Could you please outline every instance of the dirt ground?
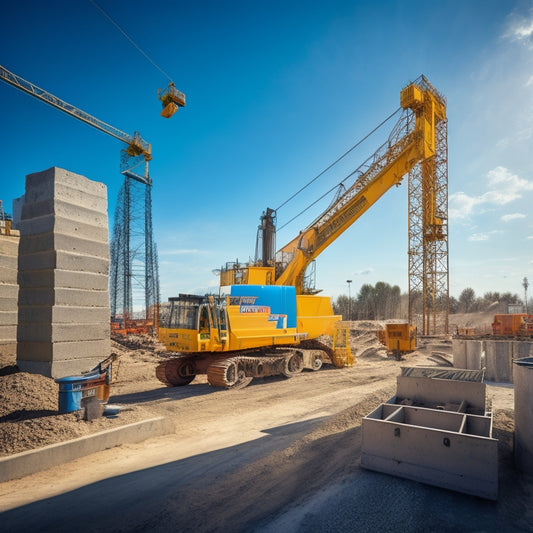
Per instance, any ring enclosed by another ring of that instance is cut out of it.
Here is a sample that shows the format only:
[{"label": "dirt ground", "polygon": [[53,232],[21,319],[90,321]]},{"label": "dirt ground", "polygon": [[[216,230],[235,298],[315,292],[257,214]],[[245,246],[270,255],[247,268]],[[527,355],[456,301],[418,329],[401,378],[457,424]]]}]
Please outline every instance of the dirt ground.
[{"label": "dirt ground", "polygon": [[[377,342],[374,322],[352,322],[351,344],[356,360],[354,367],[339,369],[326,365],[319,372],[305,372],[290,379],[275,377],[255,380],[246,389],[231,391],[212,389],[200,375],[188,387],[166,388],[155,379],[155,365],[167,356],[160,346],[146,338],[131,338],[124,344],[113,343],[112,349],[121,355],[115,370],[110,402],[122,407],[118,418],[101,418],[87,423],[77,414],[57,415],[57,384],[45,377],[10,372],[15,361],[0,357],[0,454],[7,455],[157,415],[169,416],[175,424],[175,434],[141,443],[108,450],[55,469],[0,485],[0,511],[7,524],[32,510],[38,515],[37,500],[56,502],[61,509],[74,508],[77,497],[101,506],[116,496],[117,488],[110,480],[122,480],[138,499],[143,494],[143,505],[105,523],[108,531],[165,531],[179,520],[180,531],[348,531],[353,530],[321,523],[317,510],[332,498],[340,503],[345,486],[356,479],[367,484],[370,474],[360,469],[361,419],[393,394],[401,366],[443,366],[452,362],[450,339],[422,339],[416,352],[406,355],[404,361],[397,361]],[[496,384],[488,386],[488,398],[492,403],[494,415],[494,436],[499,442],[500,468],[500,497],[496,507],[478,499],[373,473],[372,479],[385,480],[382,491],[391,484],[430,500],[444,496],[471,503],[462,519],[463,530],[491,530],[489,526],[501,524],[500,530],[531,531],[533,522],[533,483],[514,469],[512,457],[514,422],[514,398],[512,385]],[[367,522],[359,515],[360,530],[394,530]],[[487,529],[476,518],[477,511],[487,514]],[[63,530],[56,525],[47,529],[40,517],[42,530]],[[405,531],[421,530],[406,523]]]}]

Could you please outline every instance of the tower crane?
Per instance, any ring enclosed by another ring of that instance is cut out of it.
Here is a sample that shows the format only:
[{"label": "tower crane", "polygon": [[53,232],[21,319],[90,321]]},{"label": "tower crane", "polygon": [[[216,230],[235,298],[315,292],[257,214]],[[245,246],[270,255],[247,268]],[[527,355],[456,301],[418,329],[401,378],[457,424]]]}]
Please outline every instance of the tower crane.
[{"label": "tower crane", "polygon": [[[151,150],[151,146],[148,142],[144,141],[137,131],[132,136],[100,120],[80,109],[68,103],[21,77],[11,72],[4,67],[0,65],[0,79],[7,83],[77,119],[119,140],[127,145],[125,152],[129,157],[134,157],[143,156],[145,163],[144,176],[133,175],[129,176],[150,185],[148,166],[148,162],[152,159]],[[128,172],[127,169],[122,172]]]},{"label": "tower crane", "polygon": [[[102,121],[72,105],[8,70],[0,64],[0,79],[16,88],[65,113],[113,137],[126,144],[126,148],[121,150],[121,172],[124,176],[124,184],[121,191],[119,201],[122,200],[125,206],[123,210],[129,214],[132,206],[130,179],[144,185],[144,213],[142,217],[144,224],[144,259],[142,281],[146,319],[159,300],[159,285],[157,259],[152,232],[151,193],[152,180],[149,175],[149,163],[152,159],[151,145],[143,139],[137,131],[130,135]],[[131,220],[129,216],[118,225],[116,219],[114,236],[111,248],[111,309],[112,319],[119,314],[126,318],[132,315],[132,280],[135,276],[133,269],[133,262],[138,266],[139,260],[133,256],[137,252],[136,247],[130,245],[130,226]],[[134,171],[135,167],[144,159],[144,171],[142,175]],[[123,295],[123,302],[118,301],[118,294]],[[116,238],[117,233],[121,238]]]}]

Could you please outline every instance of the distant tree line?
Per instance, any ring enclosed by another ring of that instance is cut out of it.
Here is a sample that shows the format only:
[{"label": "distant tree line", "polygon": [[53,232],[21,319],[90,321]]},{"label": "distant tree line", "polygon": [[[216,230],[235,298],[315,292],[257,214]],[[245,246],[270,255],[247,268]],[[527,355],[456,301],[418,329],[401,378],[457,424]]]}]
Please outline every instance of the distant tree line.
[{"label": "distant tree line", "polygon": [[[408,319],[408,293],[402,293],[398,285],[392,286],[385,282],[377,282],[375,286],[368,284],[362,285],[357,295],[351,298],[345,295],[340,295],[333,303],[334,312],[343,316],[344,320],[383,320],[395,318]],[[490,311],[497,313],[506,313],[509,304],[524,304],[518,295],[510,293],[488,292],[478,298],[472,288],[466,288],[460,293],[459,298],[449,296],[449,310],[450,314]],[[415,308],[421,303],[421,294],[414,302]],[[528,311],[533,312],[533,302],[529,300]]]}]

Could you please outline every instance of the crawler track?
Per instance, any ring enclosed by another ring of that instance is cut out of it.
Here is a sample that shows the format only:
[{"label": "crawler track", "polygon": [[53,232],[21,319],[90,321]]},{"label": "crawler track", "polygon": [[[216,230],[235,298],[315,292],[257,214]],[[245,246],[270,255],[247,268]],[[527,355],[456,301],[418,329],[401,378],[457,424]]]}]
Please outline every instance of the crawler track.
[{"label": "crawler track", "polygon": [[230,389],[240,389],[248,385],[253,379],[277,375],[291,377],[301,372],[305,368],[316,371],[322,367],[323,357],[315,352],[320,351],[324,353],[332,360],[333,350],[315,339],[296,346],[279,346],[271,349],[251,350],[244,352],[228,352],[224,354],[210,354],[204,353],[180,355],[159,364],[156,369],[156,376],[164,384],[169,387],[182,386],[189,384],[197,374],[207,374],[207,379],[210,385]]}]

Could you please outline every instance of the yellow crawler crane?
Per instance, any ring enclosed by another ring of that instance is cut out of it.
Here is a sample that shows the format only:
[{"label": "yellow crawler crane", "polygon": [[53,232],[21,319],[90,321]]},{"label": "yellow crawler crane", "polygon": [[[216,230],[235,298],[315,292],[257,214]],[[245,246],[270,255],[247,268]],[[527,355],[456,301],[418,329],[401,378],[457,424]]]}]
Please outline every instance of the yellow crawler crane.
[{"label": "yellow crawler crane", "polygon": [[[345,345],[341,347],[338,354],[317,339],[323,335],[333,335],[340,317],[333,314],[330,298],[317,295],[317,291],[306,282],[306,271],[310,263],[392,187],[401,183],[403,177],[418,163],[430,163],[436,151],[436,125],[446,118],[444,101],[423,76],[400,91],[400,102],[404,112],[392,130],[387,141],[362,165],[351,174],[353,181],[317,219],[275,254],[275,211],[268,208],[261,218],[256,249],[256,261],[248,264],[228,263],[220,271],[220,285],[228,294],[222,298],[181,295],[170,299],[171,311],[159,329],[160,338],[168,350],[181,354],[159,365],[156,376],[168,386],[189,384],[196,374],[206,373],[211,385],[229,387],[246,386],[253,378],[280,374],[291,376],[306,367],[316,370],[321,367],[324,357],[343,366],[352,362]],[[433,198],[428,193],[425,209],[425,227],[432,240],[442,238],[443,217],[437,216]],[[339,331],[334,339],[341,340],[343,335]]]}]

